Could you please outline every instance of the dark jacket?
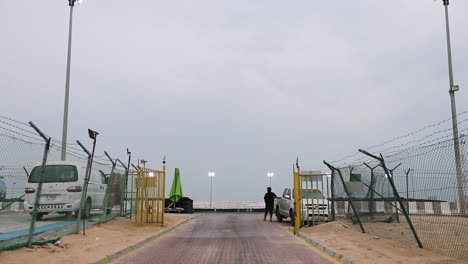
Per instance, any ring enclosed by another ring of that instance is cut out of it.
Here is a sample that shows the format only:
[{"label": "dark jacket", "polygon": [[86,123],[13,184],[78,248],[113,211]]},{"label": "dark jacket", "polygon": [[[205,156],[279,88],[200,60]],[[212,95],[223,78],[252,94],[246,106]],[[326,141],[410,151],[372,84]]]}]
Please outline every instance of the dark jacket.
[{"label": "dark jacket", "polygon": [[267,207],[273,207],[274,205],[274,199],[277,197],[275,193],[273,192],[267,192],[264,197],[265,205]]}]

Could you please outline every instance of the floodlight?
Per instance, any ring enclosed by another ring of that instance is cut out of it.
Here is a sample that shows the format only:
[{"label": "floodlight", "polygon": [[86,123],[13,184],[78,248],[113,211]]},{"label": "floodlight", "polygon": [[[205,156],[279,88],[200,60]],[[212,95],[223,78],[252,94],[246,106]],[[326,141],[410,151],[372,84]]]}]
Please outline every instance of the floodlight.
[{"label": "floodlight", "polygon": [[90,138],[94,140],[95,140],[97,135],[99,135],[99,133],[90,129],[88,129],[88,133]]}]

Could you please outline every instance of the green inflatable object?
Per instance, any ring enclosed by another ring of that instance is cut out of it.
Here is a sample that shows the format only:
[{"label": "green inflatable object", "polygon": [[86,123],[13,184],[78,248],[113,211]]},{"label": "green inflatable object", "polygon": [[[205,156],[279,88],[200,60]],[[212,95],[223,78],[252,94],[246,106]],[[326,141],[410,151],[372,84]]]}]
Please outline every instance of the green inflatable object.
[{"label": "green inflatable object", "polygon": [[182,188],[180,177],[180,172],[179,168],[175,168],[175,173],[171,188],[169,195],[169,197],[173,202],[177,202],[183,197],[183,193]]}]

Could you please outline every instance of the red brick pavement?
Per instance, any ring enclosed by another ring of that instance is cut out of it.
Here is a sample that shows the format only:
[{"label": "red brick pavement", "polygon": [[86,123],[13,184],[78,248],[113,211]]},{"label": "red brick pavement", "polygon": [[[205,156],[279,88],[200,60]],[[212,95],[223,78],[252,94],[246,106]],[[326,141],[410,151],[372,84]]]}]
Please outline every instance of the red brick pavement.
[{"label": "red brick pavement", "polygon": [[195,219],[162,237],[118,259],[115,263],[156,263],[171,264],[188,263],[192,264],[199,263],[206,264],[217,263],[286,263],[290,264],[297,263],[312,263],[323,264],[333,263],[323,257],[302,241],[290,234],[276,222],[263,221],[263,214],[231,214],[217,213],[207,214]]}]

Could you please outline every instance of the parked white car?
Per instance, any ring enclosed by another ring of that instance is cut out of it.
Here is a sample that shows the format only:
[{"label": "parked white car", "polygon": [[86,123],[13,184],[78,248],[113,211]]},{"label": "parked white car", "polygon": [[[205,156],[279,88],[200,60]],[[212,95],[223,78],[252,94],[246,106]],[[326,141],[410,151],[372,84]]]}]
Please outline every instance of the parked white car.
[{"label": "parked white car", "polygon": [[[82,195],[82,189],[86,175],[86,164],[70,161],[51,161],[46,163],[43,178],[42,190],[39,202],[37,220],[41,220],[44,215],[53,212],[70,215],[74,212],[77,214],[79,209]],[[89,217],[91,209],[102,209],[106,188],[106,179],[100,174],[98,170],[92,169],[91,177],[89,181],[83,217]],[[42,169],[41,164],[37,164],[31,171],[25,191],[24,205],[25,211],[32,213],[34,206],[39,181]]]},{"label": "parked white car", "polygon": [[[317,189],[303,189],[301,194],[302,198],[302,220],[305,222],[325,222],[329,220],[329,202],[327,198],[323,196],[322,192]],[[291,218],[291,224],[294,224],[295,211],[294,206],[293,191],[289,188],[285,188],[282,197],[277,197],[274,204],[275,212],[278,222],[282,222],[283,218]]]}]

